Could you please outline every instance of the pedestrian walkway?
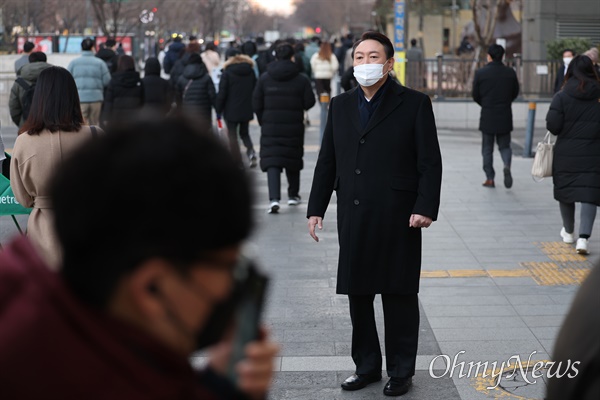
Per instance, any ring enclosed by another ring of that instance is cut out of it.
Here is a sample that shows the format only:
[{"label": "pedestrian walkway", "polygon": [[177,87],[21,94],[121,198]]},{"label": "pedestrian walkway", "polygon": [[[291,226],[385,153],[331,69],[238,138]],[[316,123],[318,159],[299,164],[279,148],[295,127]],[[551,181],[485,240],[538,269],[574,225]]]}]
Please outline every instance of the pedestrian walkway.
[{"label": "pedestrian walkway", "polygon": [[[588,272],[600,253],[598,220],[589,246],[594,255],[587,257],[576,255],[573,246],[560,242],[561,222],[557,202],[552,198],[552,180],[535,183],[529,173],[533,159],[523,159],[516,150],[513,163],[514,187],[508,191],[500,184],[494,189],[481,187],[484,177],[481,165],[479,132],[440,129],[439,136],[444,162],[442,201],[439,220],[424,232],[421,290],[421,330],[414,387],[404,399],[542,399],[545,392],[545,379],[530,384],[519,374],[503,379],[496,389],[486,389],[493,384],[491,378],[471,376],[459,378],[460,363],[452,372],[452,360],[458,355],[456,362],[466,361],[465,374],[468,370],[468,362],[488,362],[489,371],[493,361],[505,362],[514,356],[520,355],[525,372],[529,361],[549,360],[556,335],[580,282]],[[250,171],[255,182],[257,230],[254,238],[262,263],[273,277],[265,319],[273,334],[282,344],[281,356],[277,361],[272,399],[368,399],[385,398],[382,391],[387,379],[356,392],[343,392],[338,385],[354,371],[350,353],[351,331],[347,297],[335,294],[338,244],[337,240],[335,194],[325,219],[320,243],[316,243],[308,236],[305,214],[312,176],[318,153],[318,126],[312,125],[306,131],[305,166],[301,178],[302,205],[295,207],[283,206],[278,215],[265,214],[268,202],[266,176],[259,169]],[[379,330],[383,339],[381,303],[378,297],[376,306]],[[259,140],[259,128],[254,124],[251,134],[256,144]],[[318,122],[317,108],[311,110],[311,122]],[[282,177],[282,204],[285,204],[285,178]],[[496,151],[496,169],[501,171],[500,158]],[[450,357],[450,368],[446,371],[446,358],[439,355]]]},{"label": "pedestrian walkway", "polygon": [[[508,191],[499,183],[495,189],[481,187],[484,177],[481,165],[480,132],[439,129],[439,136],[444,164],[441,210],[439,220],[423,232],[423,261],[420,297],[421,321],[417,366],[413,389],[403,399],[447,400],[510,399],[543,399],[546,381],[528,376],[526,381],[520,373],[504,377],[496,389],[491,378],[482,376],[484,371],[491,372],[493,361],[505,362],[514,356],[520,355],[524,372],[536,361],[549,359],[556,336],[578,286],[600,254],[600,223],[596,221],[590,247],[593,254],[588,257],[576,255],[573,246],[560,242],[561,222],[557,202],[552,198],[552,180],[535,183],[529,174],[532,160],[522,158],[516,150],[513,162],[514,187]],[[387,379],[356,392],[343,392],[339,384],[354,371],[350,351],[351,332],[347,297],[335,294],[338,245],[337,241],[335,194],[325,220],[320,242],[316,243],[307,235],[306,206],[319,147],[318,106],[311,110],[311,126],[306,130],[305,167],[301,176],[302,203],[294,208],[286,206],[285,177],[282,177],[282,208],[277,216],[265,213],[268,202],[266,174],[257,169],[249,170],[256,189],[255,208],[257,227],[253,240],[258,250],[261,262],[273,277],[264,319],[283,348],[277,362],[272,399],[384,399],[382,391]],[[0,242],[4,243],[16,230],[8,218],[0,220]],[[383,340],[381,301],[378,297],[376,304],[379,331]],[[469,361],[483,365],[477,376],[468,373]],[[250,133],[254,142],[259,144],[259,127],[253,122]],[[498,152],[494,154],[497,171],[502,171]],[[464,376],[459,378],[461,361],[465,361]],[[18,217],[23,224],[27,217]]]}]

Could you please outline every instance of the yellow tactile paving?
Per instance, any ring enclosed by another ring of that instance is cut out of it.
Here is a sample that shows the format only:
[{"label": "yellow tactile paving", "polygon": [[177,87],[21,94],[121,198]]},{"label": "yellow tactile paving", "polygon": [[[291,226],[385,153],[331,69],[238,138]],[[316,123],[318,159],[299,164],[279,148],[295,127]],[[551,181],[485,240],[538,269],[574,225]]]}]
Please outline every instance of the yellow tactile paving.
[{"label": "yellow tactile paving", "polygon": [[448,273],[451,277],[488,277],[487,271],[483,270],[449,270]]},{"label": "yellow tactile paving", "polygon": [[541,251],[546,254],[551,261],[549,262],[526,262],[520,263],[521,268],[517,269],[497,270],[477,270],[469,269],[451,270],[421,271],[421,278],[449,278],[490,277],[494,278],[505,277],[531,277],[538,285],[570,285],[581,284],[591,269],[592,265],[585,256],[575,253],[573,246],[562,242],[540,242],[533,244],[540,248]]}]

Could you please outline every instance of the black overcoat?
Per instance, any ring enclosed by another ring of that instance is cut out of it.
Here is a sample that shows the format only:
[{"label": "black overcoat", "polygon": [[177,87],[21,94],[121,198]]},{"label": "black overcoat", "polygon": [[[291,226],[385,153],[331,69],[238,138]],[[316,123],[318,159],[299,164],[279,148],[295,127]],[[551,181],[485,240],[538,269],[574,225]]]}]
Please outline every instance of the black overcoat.
[{"label": "black overcoat", "polygon": [[583,202],[595,204],[600,206],[600,84],[588,82],[582,91],[578,89],[579,82],[573,78],[567,81],[564,88],[554,96],[546,118],[548,130],[558,136],[554,149],[553,168],[554,198],[559,201],[566,203]]},{"label": "black overcoat", "polygon": [[268,65],[267,72],[261,75],[254,90],[252,101],[253,109],[261,126],[260,149],[260,168],[264,171],[271,167],[285,168],[291,171],[299,171],[303,168],[304,140],[304,111],[313,107],[316,101],[309,79],[300,73],[295,63],[289,60],[279,60]]},{"label": "black overcoat", "polygon": [[510,133],[513,129],[513,125],[511,104],[518,95],[519,91],[519,83],[515,72],[513,69],[506,66],[501,62],[492,61],[485,66],[476,71],[474,80],[472,93],[474,101],[478,103],[481,107],[479,130],[487,134],[501,134]]},{"label": "black overcoat", "polygon": [[437,219],[440,199],[442,164],[431,100],[426,95],[391,82],[365,129],[360,126],[357,98],[361,92],[356,88],[332,99],[311,190],[307,215],[324,217],[333,189],[337,196],[338,231],[340,248],[337,283],[337,293],[361,295],[382,293],[391,294],[409,294],[418,292],[421,261],[421,229],[408,227],[411,214],[418,214]]}]

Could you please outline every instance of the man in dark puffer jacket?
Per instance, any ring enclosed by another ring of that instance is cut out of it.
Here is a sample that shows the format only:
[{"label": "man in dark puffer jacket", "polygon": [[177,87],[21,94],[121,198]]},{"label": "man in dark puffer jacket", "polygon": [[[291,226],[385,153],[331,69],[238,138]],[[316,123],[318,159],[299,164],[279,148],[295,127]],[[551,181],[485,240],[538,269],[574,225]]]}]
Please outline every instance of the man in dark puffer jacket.
[{"label": "man in dark puffer jacket", "polygon": [[216,98],[216,93],[214,85],[199,54],[193,53],[189,58],[188,64],[185,68],[183,74],[179,79],[177,83],[177,89],[178,97],[182,99],[182,111],[192,116],[199,116],[209,123],[212,123],[211,109],[215,106]]},{"label": "man in dark puffer jacket", "polygon": [[267,66],[267,72],[261,75],[253,95],[253,107],[262,128],[261,133],[260,163],[261,169],[268,174],[269,195],[270,203],[267,212],[272,213],[277,213],[280,207],[280,175],[285,168],[288,181],[288,205],[297,205],[300,201],[299,189],[300,183],[300,171],[303,167],[304,121],[304,111],[310,109],[316,102],[309,79],[305,76],[300,74],[298,68],[293,60],[294,50],[290,44],[285,43],[278,46],[275,51],[276,61]]}]

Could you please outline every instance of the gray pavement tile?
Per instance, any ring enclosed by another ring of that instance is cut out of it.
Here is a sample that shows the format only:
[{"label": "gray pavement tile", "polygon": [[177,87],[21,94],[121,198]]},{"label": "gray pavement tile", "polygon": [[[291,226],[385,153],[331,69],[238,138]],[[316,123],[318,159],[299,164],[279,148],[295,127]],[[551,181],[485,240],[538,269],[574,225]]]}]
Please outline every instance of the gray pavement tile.
[{"label": "gray pavement tile", "polygon": [[285,340],[281,342],[281,350],[279,355],[284,357],[289,356],[335,356],[336,354],[334,342],[324,340],[311,342],[292,342]]},{"label": "gray pavement tile", "polygon": [[571,305],[573,301],[576,294],[576,292],[572,292],[574,293],[566,294],[554,294],[549,296],[554,303],[557,304],[566,304]]},{"label": "gray pavement tile", "polygon": [[527,327],[526,323],[519,316],[505,317],[498,316],[478,317],[459,317],[455,316],[451,317],[435,317],[429,316],[428,319],[435,333],[440,328],[461,328],[465,327],[474,328],[523,328]]},{"label": "gray pavement tile", "polygon": [[484,295],[460,296],[455,296],[449,295],[442,298],[441,300],[439,296],[421,296],[420,299],[423,305],[435,305],[440,303],[440,301],[446,306],[458,305],[462,306],[479,305],[477,306],[492,305],[510,305],[510,304],[506,297],[501,295],[490,295],[488,296]]},{"label": "gray pavement tile", "polygon": [[552,300],[550,296],[546,295],[528,294],[523,294],[521,295],[515,295],[507,296],[508,301],[512,304],[523,305],[535,305],[552,304],[556,304]]},{"label": "gray pavement tile", "polygon": [[510,296],[515,295],[536,294],[543,295],[566,294],[574,294],[580,286],[576,285],[571,285],[549,286],[530,286],[525,288],[521,285],[503,285],[498,287],[502,293]]},{"label": "gray pavement tile", "polygon": [[537,316],[546,315],[566,315],[569,309],[569,305],[550,304],[546,305],[527,305],[523,304],[517,305],[515,303],[514,307],[519,315],[539,315]]},{"label": "gray pavement tile", "polygon": [[563,315],[546,315],[542,316],[534,315],[524,315],[520,317],[528,327],[557,327],[562,326],[565,316]]},{"label": "gray pavement tile", "polygon": [[494,305],[488,306],[481,306],[465,305],[457,306],[435,305],[427,305],[424,307],[428,317],[459,316],[477,317],[482,316],[484,317],[489,316],[516,316],[517,314],[515,310],[512,306]]},{"label": "gray pavement tile", "polygon": [[538,340],[553,340],[558,337],[559,332],[561,327],[559,326],[555,326],[551,327],[532,327],[530,328],[533,333]]},{"label": "gray pavement tile", "polygon": [[494,286],[490,287],[486,286],[475,286],[467,287],[456,285],[457,286],[438,287],[426,286],[421,289],[419,296],[420,300],[424,297],[434,298],[438,298],[438,301],[445,302],[448,297],[455,296],[459,296],[469,302],[470,296],[495,296],[504,294],[499,288]]},{"label": "gray pavement tile", "polygon": [[330,329],[334,328],[333,322],[332,318],[303,319],[277,318],[270,318],[265,320],[267,326],[283,330],[288,329]]},{"label": "gray pavement tile", "polygon": [[[441,343],[447,341],[460,341],[464,342],[473,341],[480,341],[484,340],[489,341],[520,340],[535,340],[536,338],[530,329],[526,327],[521,328],[513,327],[497,327],[475,328],[468,326],[461,328],[435,328],[435,336],[441,347]],[[548,329],[546,328],[537,328],[540,329]]]},{"label": "gray pavement tile", "polygon": [[[327,329],[323,330],[315,329],[301,329],[297,330],[291,329],[286,329],[284,340],[287,342],[305,342],[328,341],[334,342],[339,341],[349,341],[351,337],[351,331],[347,329]],[[379,332],[381,336],[383,332]]]},{"label": "gray pavement tile", "polygon": [[465,287],[476,286],[495,286],[494,282],[491,278],[485,277],[479,278],[429,278],[420,280],[420,287],[433,286],[461,286]]},{"label": "gray pavement tile", "polygon": [[552,355],[554,351],[555,339],[540,339],[539,341],[542,345],[547,353],[551,355]]},{"label": "gray pavement tile", "polygon": [[508,285],[515,286],[519,285],[524,286],[534,286],[538,284],[530,277],[508,278],[500,277],[496,277],[491,279],[499,286]]}]

